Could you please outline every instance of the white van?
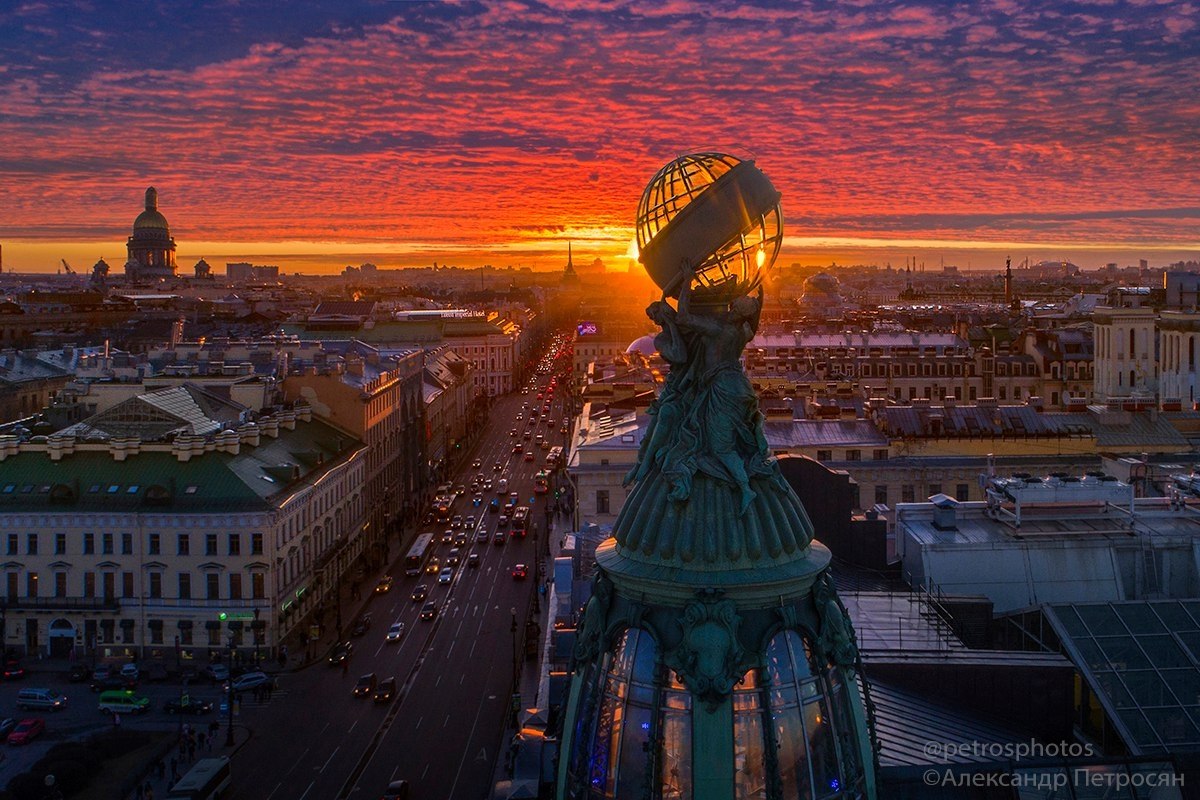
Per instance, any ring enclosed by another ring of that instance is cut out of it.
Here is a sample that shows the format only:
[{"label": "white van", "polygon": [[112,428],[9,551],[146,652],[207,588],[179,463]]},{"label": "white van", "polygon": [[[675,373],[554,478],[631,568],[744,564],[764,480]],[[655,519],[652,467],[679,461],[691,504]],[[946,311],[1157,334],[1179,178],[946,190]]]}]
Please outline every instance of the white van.
[{"label": "white van", "polygon": [[504,478],[500,478],[496,485],[496,494],[502,495],[506,493],[508,488],[508,481]]},{"label": "white van", "polygon": [[18,708],[26,710],[33,709],[49,709],[54,711],[66,709],[67,705],[67,698],[57,691],[44,688],[29,688],[20,690],[17,701]]}]

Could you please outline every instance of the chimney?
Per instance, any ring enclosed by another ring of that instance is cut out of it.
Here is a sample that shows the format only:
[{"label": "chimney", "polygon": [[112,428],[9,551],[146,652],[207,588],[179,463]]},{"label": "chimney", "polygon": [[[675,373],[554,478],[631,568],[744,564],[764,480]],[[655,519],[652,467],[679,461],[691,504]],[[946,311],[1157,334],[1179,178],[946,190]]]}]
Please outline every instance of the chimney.
[{"label": "chimney", "polygon": [[929,502],[934,506],[932,523],[934,528],[943,531],[950,531],[957,530],[956,510],[959,505],[958,501],[942,493],[928,497]]}]

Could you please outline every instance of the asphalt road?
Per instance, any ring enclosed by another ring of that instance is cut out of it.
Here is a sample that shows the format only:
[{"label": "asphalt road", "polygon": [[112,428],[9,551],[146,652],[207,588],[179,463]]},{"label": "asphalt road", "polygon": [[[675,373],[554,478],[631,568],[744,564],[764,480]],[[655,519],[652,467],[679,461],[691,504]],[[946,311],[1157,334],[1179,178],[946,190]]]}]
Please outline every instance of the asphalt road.
[{"label": "asphalt road", "polygon": [[[531,503],[534,473],[544,468],[546,451],[536,447],[532,463],[511,451],[515,442],[530,447],[521,435],[530,421],[516,419],[524,402],[535,403],[535,392],[516,392],[495,402],[487,428],[470,455],[482,461],[479,469],[468,465],[449,481],[469,488],[455,502],[452,514],[477,515],[477,527],[494,533],[499,515],[487,512],[486,504],[497,492],[485,493],[482,506],[472,507],[471,479],[477,471],[490,478],[505,477],[531,511],[529,536],[508,539],[503,546],[476,541],[474,529],[450,585],[438,585],[435,575],[405,576],[401,557],[388,572],[396,578],[391,592],[371,598],[372,628],[356,641],[348,671],[322,664],[280,678],[283,691],[268,704],[244,708],[242,720],[255,734],[235,756],[233,800],[322,800],[377,797],[390,780],[407,779],[418,798],[477,798],[489,795],[501,737],[511,706],[514,642],[511,628],[514,608],[519,627],[524,628],[535,588],[533,522],[544,536],[544,494]],[[395,676],[400,688],[392,702],[380,704],[350,694],[359,676],[373,671],[380,680]],[[410,600],[412,588],[424,583],[439,610],[435,621],[418,620],[421,603]],[[551,411],[552,429],[541,419],[534,429],[561,445],[562,402],[555,398]],[[383,636],[394,621],[405,622],[406,633],[399,643],[386,644]],[[529,579],[514,580],[511,570],[516,563],[529,564]],[[482,556],[478,569],[465,566],[468,553]],[[438,544],[435,553],[444,559],[451,545]],[[445,525],[422,528],[439,536]],[[537,384],[543,387],[550,378],[539,374]]]}]

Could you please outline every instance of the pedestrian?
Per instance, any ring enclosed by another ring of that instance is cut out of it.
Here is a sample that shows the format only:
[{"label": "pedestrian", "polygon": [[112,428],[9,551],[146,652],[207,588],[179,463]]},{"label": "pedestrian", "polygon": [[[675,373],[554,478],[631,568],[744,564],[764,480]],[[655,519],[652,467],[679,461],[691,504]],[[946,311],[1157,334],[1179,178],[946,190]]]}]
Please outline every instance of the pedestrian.
[{"label": "pedestrian", "polygon": [[195,757],[195,752],[196,746],[194,741],[189,740],[187,747],[188,751],[188,757],[189,761],[193,761]]},{"label": "pedestrian", "polygon": [[113,723],[114,727],[119,728],[121,723],[120,716],[118,712],[114,712],[113,717]]},{"label": "pedestrian", "polygon": [[176,758],[172,757],[170,760],[170,770],[172,777],[172,783],[174,783],[177,778],[177,771],[178,763]]},{"label": "pedestrian", "polygon": [[198,737],[199,745],[201,749],[205,748],[207,740],[207,734],[203,731],[199,731]]}]

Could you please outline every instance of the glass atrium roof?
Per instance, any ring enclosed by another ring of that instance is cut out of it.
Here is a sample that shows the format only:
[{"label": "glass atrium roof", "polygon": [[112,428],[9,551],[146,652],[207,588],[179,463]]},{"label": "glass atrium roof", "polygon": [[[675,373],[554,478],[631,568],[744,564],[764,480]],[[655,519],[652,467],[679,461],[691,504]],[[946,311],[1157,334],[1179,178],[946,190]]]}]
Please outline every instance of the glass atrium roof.
[{"label": "glass atrium roof", "polygon": [[1114,603],[1056,604],[1045,606],[1045,613],[1072,661],[1076,664],[1133,753],[1148,754],[1200,749],[1200,600],[1167,600]]}]

